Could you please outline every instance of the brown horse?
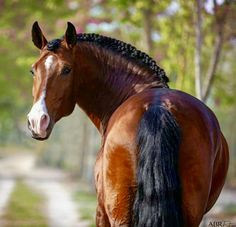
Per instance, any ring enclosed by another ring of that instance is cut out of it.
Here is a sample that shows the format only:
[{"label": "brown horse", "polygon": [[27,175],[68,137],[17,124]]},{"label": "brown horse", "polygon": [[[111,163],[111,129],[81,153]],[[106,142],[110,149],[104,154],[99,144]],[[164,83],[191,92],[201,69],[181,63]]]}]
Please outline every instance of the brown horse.
[{"label": "brown horse", "polygon": [[28,125],[34,139],[43,140],[48,138],[55,123],[62,117],[70,114],[77,103],[85,112],[100,132],[102,139],[102,145],[97,157],[95,168],[95,178],[98,202],[96,220],[97,226],[104,227],[108,226],[171,227],[187,226],[192,227],[198,226],[206,212],[211,209],[222,189],[226,176],[229,158],[227,144],[222,134],[217,120],[212,111],[199,100],[184,92],[171,89],[167,86],[168,79],[163,70],[149,56],[130,45],[115,39],[95,34],[77,34],[73,25],[69,22],[64,37],[47,42],[36,21],[32,28],[32,38],[36,47],[40,49],[40,57],[32,67],[34,104],[28,116]]}]

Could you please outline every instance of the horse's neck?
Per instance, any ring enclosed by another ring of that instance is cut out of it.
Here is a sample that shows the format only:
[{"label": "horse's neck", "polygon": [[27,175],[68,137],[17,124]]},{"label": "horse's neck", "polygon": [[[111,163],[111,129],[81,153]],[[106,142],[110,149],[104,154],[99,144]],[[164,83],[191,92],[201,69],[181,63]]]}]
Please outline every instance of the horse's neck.
[{"label": "horse's neck", "polygon": [[139,68],[126,63],[124,59],[117,57],[116,58],[105,54],[101,50],[95,49],[93,52],[86,44],[84,48],[78,47],[77,49],[76,60],[78,64],[77,73],[77,92],[78,96],[77,103],[87,114],[102,134],[104,132],[108,123],[109,119],[115,110],[126,100],[133,95],[139,93],[148,88],[154,87],[156,82],[154,80],[148,79],[141,75],[147,72]]}]

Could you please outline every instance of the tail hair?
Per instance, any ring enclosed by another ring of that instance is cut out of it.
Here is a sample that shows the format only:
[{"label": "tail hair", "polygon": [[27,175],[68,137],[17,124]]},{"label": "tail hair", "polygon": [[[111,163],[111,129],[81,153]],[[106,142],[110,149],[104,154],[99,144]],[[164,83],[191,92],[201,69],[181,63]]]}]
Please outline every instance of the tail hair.
[{"label": "tail hair", "polygon": [[173,115],[164,107],[160,105],[151,105],[147,111],[144,114],[139,127],[137,137],[137,142],[139,151],[139,155],[137,171],[137,190],[133,208],[133,226],[138,227],[182,227],[183,225],[182,209],[181,204],[181,186],[178,171],[179,149],[181,138],[181,134],[180,129]]}]

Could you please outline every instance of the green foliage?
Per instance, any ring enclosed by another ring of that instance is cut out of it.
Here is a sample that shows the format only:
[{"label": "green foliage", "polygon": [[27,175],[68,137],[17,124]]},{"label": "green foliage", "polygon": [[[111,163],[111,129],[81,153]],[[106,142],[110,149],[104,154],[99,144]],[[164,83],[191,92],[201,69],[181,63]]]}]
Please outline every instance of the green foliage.
[{"label": "green foliage", "polygon": [[[36,50],[32,44],[30,35],[32,23],[36,20],[38,20],[45,25],[49,25],[48,20],[50,24],[54,24],[60,19],[73,15],[74,11],[69,9],[64,0],[32,1],[28,0],[18,1],[5,0],[0,6],[1,19],[0,22],[0,51],[1,55],[0,60],[0,136],[0,143],[5,143],[9,137],[9,132],[14,134],[13,129],[18,129],[14,131],[17,133],[21,130],[20,123],[22,116],[26,116],[26,112],[29,108],[32,101],[31,94],[32,79],[29,72],[31,64],[35,61],[37,54]],[[54,34],[61,29],[51,25],[47,34]],[[13,137],[15,141],[15,136]]]},{"label": "green foliage", "polygon": [[[63,34],[67,21],[72,21],[81,32],[97,32],[134,44],[137,48],[149,53],[167,73],[171,79],[170,87],[183,90],[194,95],[194,73],[195,64],[194,60],[196,35],[195,28],[196,17],[195,12],[195,1],[173,0],[160,1],[156,0],[111,0],[107,1],[83,0],[48,0],[44,1],[16,0],[5,0],[0,2],[0,12],[1,16],[0,25],[0,137],[0,143],[12,142],[17,143],[23,140],[17,135],[24,134],[22,125],[26,123],[26,115],[30,108],[32,100],[31,93],[32,80],[29,70],[32,64],[38,56],[38,52],[31,42],[31,27],[33,22],[38,20],[48,39],[59,37]],[[236,56],[235,45],[235,35],[236,6],[235,1],[231,1],[225,32],[225,39],[215,81],[210,98],[209,103],[215,111],[224,125],[226,115],[234,122],[235,106],[236,81],[235,76],[236,72],[235,61]],[[216,34],[216,22],[215,15],[204,7],[202,29],[203,38],[202,55],[202,77],[203,83],[208,69],[213,51]],[[231,134],[230,128],[222,126],[231,140],[236,140]],[[64,160],[65,149],[58,147],[55,152],[60,153]],[[232,115],[228,114],[227,110],[231,110]]]},{"label": "green foliage", "polygon": [[[107,34],[131,43],[144,51],[148,51],[148,45],[146,41],[145,19],[147,11],[150,17],[151,40],[153,48],[151,54],[165,70],[171,79],[171,87],[187,91],[194,95],[194,66],[195,34],[194,1],[169,0],[165,1],[149,0],[145,1],[141,0],[133,0],[129,1],[125,0],[117,1],[119,0],[101,1],[101,5],[91,0],[86,2],[82,0],[76,2],[71,0],[67,1],[59,0],[35,1],[25,0],[21,1],[17,0],[13,1],[7,0],[0,7],[1,16],[0,27],[0,54],[1,52],[0,65],[0,134],[11,131],[14,127],[21,128],[18,126],[21,116],[25,116],[32,100],[30,93],[32,81],[30,74],[28,73],[30,66],[35,60],[37,56],[37,51],[32,44],[30,35],[31,25],[36,20],[40,21],[45,32],[50,38],[61,36],[64,31],[64,26],[67,19],[73,17],[80,27],[84,27],[90,32],[98,32]],[[209,59],[213,50],[214,38],[214,16],[208,12],[204,12],[203,35],[203,55],[202,60],[203,70],[203,74],[205,74],[209,65]],[[234,103],[234,97],[226,95],[221,98],[227,97],[226,104]],[[222,87],[214,90],[214,95],[222,94]],[[225,72],[220,71],[218,77],[223,79]],[[0,135],[0,144],[7,138]],[[96,21],[96,26],[94,26],[92,21]],[[74,7],[70,6],[77,3]],[[229,72],[231,76],[234,73]],[[227,87],[227,79],[225,83]]]},{"label": "green foliage", "polygon": [[236,204],[230,203],[232,204],[228,204],[224,209],[224,213],[228,216],[235,216],[236,212]]},{"label": "green foliage", "polygon": [[16,185],[14,190],[11,196],[8,206],[4,215],[3,218],[6,222],[6,227],[17,227],[15,226],[28,227],[33,226],[44,227],[48,226],[45,218],[41,210],[42,206],[43,198],[36,193],[31,190],[27,185],[20,181],[16,184]]},{"label": "green foliage", "polygon": [[162,38],[158,44],[159,47],[163,50],[165,54],[162,60],[163,68],[168,72],[172,82],[171,86],[181,90],[184,90],[190,93],[194,93],[194,57],[194,37],[192,34],[194,33],[193,22],[193,14],[192,9],[193,1],[187,3],[181,4],[178,12],[174,14],[169,17],[165,17],[160,20],[159,25],[161,32],[161,36]]}]

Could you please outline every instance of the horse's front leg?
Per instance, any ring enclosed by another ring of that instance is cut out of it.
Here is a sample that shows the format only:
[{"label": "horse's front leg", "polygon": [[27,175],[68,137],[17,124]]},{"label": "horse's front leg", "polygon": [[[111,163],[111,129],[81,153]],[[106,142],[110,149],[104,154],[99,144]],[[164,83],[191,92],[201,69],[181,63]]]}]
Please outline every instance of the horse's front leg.
[{"label": "horse's front leg", "polygon": [[98,154],[96,162],[94,171],[95,175],[95,183],[97,194],[97,201],[96,218],[96,227],[110,227],[110,225],[109,220],[104,207],[104,203],[103,194],[104,194],[103,190],[103,186],[102,169],[102,163],[103,151],[101,150]]},{"label": "horse's front leg", "polygon": [[98,198],[98,203],[96,211],[96,227],[109,227],[111,226],[107,215],[104,207],[103,203],[101,203],[101,200],[100,202]]},{"label": "horse's front leg", "polygon": [[127,227],[131,226],[132,222],[132,210],[135,192],[136,179],[135,181],[136,158],[132,155],[130,151],[123,146],[119,146],[112,144],[108,142],[104,148],[103,171],[104,207],[110,223],[111,227]]}]

